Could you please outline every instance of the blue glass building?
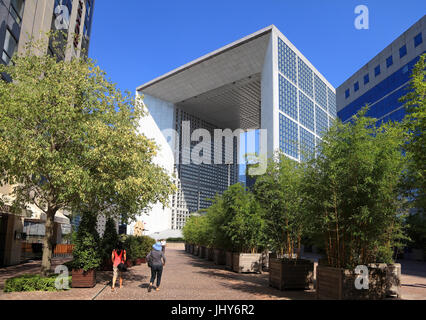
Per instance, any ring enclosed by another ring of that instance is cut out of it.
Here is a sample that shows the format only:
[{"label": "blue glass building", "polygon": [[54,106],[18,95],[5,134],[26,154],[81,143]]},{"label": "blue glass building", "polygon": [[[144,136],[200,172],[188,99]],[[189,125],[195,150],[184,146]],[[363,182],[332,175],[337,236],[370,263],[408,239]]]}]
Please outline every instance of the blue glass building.
[{"label": "blue glass building", "polygon": [[407,94],[411,73],[421,54],[425,53],[426,49],[425,40],[426,16],[423,17],[369,62],[346,81],[337,89],[337,102],[338,116],[343,122],[347,122],[363,107],[368,104],[370,108],[367,115],[378,119],[378,123],[390,121],[401,121],[405,115],[405,108],[399,99]]}]

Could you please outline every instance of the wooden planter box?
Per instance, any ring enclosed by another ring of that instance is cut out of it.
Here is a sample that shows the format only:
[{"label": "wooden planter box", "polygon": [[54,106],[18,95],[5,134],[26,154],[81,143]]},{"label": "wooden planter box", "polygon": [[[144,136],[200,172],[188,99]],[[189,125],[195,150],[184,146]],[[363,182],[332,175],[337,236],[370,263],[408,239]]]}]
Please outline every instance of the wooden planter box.
[{"label": "wooden planter box", "polygon": [[126,259],[126,263],[125,261],[127,268],[129,268],[133,266],[133,264],[132,260],[128,259],[127,261]]},{"label": "wooden planter box", "polygon": [[200,252],[199,256],[203,259],[207,259],[207,247],[203,246],[200,247]]},{"label": "wooden planter box", "polygon": [[302,259],[296,260],[281,259],[273,258],[269,258],[269,285],[280,290],[295,289],[303,290],[305,289],[309,289],[309,286],[312,281],[314,264],[311,261]]},{"label": "wooden planter box", "polygon": [[225,251],[221,249],[214,249],[214,263],[217,265],[225,265],[226,263]]},{"label": "wooden planter box", "polygon": [[192,254],[193,254],[194,250],[194,245],[189,245],[189,253]]},{"label": "wooden planter box", "polygon": [[74,288],[93,288],[96,284],[96,271],[93,269],[86,272],[85,272],[81,269],[77,270],[72,270],[72,279],[71,286]]},{"label": "wooden planter box", "polygon": [[262,271],[262,255],[261,253],[257,254],[235,253],[233,255],[232,263],[233,271],[240,273],[261,273]]},{"label": "wooden planter box", "polygon": [[225,253],[225,268],[229,270],[233,270],[233,252],[227,251]]},{"label": "wooden planter box", "polygon": [[146,258],[138,258],[134,260],[135,264],[136,265],[140,265],[146,263]]},{"label": "wooden planter box", "polygon": [[185,252],[189,252],[189,244],[185,243]]},{"label": "wooden planter box", "polygon": [[208,248],[207,251],[207,257],[208,261],[214,261],[214,249],[212,248]]},{"label": "wooden planter box", "polygon": [[193,255],[198,256],[199,252],[199,246],[198,245],[194,245],[193,254]]},{"label": "wooden planter box", "polygon": [[400,279],[401,269],[400,264],[368,264],[369,274],[369,288],[360,290],[356,289],[355,285],[355,281],[358,276],[353,270],[342,269],[326,266],[317,265],[316,286],[317,299],[338,300],[373,300],[384,299],[390,295],[395,295],[400,298]]},{"label": "wooden planter box", "polygon": [[101,270],[104,271],[112,271],[113,269],[113,261],[112,263],[111,259],[106,259],[103,263],[101,267]]}]

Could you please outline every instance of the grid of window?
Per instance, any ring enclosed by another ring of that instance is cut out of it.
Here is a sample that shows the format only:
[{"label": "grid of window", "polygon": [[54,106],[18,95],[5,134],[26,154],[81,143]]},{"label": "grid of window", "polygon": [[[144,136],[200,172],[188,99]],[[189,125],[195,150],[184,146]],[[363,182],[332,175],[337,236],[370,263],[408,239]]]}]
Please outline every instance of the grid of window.
[{"label": "grid of window", "polygon": [[325,83],[315,74],[315,102],[321,106],[325,109],[327,109],[327,87]]},{"label": "grid of window", "polygon": [[25,4],[24,0],[11,0],[9,11],[11,15],[16,22],[16,23],[21,24],[22,20],[23,13]]},{"label": "grid of window", "polygon": [[422,33],[420,33],[414,37],[414,46],[416,47],[418,46],[423,42],[422,37]]},{"label": "grid of window", "polygon": [[298,84],[300,89],[310,97],[313,98],[313,72],[306,63],[302,62],[304,61],[298,57]]},{"label": "grid of window", "polygon": [[316,115],[316,133],[318,136],[322,136],[328,129],[328,118],[327,113],[322,110],[321,108],[316,105],[315,107]]},{"label": "grid of window", "polygon": [[400,58],[404,57],[407,53],[407,48],[405,44],[404,46],[402,46],[399,50]]},{"label": "grid of window", "polygon": [[300,114],[300,123],[309,129],[313,131],[314,131],[314,102],[301,92],[300,92],[299,96]]},{"label": "grid of window", "polygon": [[313,134],[301,127],[300,128],[300,142],[301,156],[301,160],[304,161],[309,159],[314,156],[315,156],[315,137]]},{"label": "grid of window", "polygon": [[328,110],[330,115],[336,118],[337,116],[337,108],[336,95],[331,89],[327,87],[328,95]]},{"label": "grid of window", "polygon": [[297,159],[299,154],[298,149],[298,124],[281,114],[280,115],[280,127],[279,125],[280,133],[280,149],[286,154]]},{"label": "grid of window", "polygon": [[298,119],[297,93],[297,88],[290,83],[290,82],[280,75],[279,78],[279,107],[281,111],[282,111],[292,118],[297,121]]},{"label": "grid of window", "polygon": [[288,47],[284,42],[284,41],[279,38],[278,39],[278,51],[279,69],[281,73],[282,73],[289,79],[294,83],[297,83],[296,56],[295,52]]}]

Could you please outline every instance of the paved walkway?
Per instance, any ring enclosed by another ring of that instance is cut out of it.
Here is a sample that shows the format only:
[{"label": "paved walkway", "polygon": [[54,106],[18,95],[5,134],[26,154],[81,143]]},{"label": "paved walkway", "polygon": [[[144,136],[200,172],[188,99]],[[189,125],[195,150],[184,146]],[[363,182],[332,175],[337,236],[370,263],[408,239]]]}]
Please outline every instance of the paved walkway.
[{"label": "paved walkway", "polygon": [[[303,299],[316,299],[314,290],[302,291],[280,291],[268,286],[268,273],[260,274],[239,274],[225,270],[223,266],[217,266],[212,262],[191,255],[185,252],[182,245],[169,244],[167,250],[167,263],[165,267],[160,291],[148,293],[147,288],[150,276],[150,271],[146,264],[132,267],[125,275],[123,288],[112,292],[108,284],[111,278],[111,272],[97,272],[97,284],[94,288],[86,289],[72,289],[68,291],[51,293],[45,292],[15,293],[7,294],[0,292],[0,300],[8,299],[19,300],[34,299],[49,300],[53,299],[68,300],[88,300],[92,299],[101,300],[252,300],[271,299],[276,300]],[[421,299],[426,300],[426,264],[418,262],[403,263],[402,288],[403,299]]]}]

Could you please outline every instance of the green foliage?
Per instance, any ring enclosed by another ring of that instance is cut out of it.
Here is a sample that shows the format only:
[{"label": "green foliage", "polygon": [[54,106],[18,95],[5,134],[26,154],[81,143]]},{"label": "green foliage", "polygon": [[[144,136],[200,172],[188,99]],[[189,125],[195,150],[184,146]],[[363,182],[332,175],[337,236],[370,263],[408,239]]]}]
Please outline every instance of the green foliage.
[{"label": "green foliage", "polygon": [[167,242],[176,243],[184,242],[184,239],[179,237],[175,238],[167,238],[166,240]]},{"label": "green foliage", "polygon": [[[48,277],[42,277],[39,275],[23,275],[12,278],[6,280],[4,288],[4,292],[8,293],[15,292],[43,291],[47,291],[51,292],[58,291],[55,286],[55,281],[58,275],[52,275]],[[69,284],[71,284],[71,278],[73,277],[69,276]]]},{"label": "green foliage", "polygon": [[127,259],[132,259],[144,258],[151,250],[156,241],[152,238],[147,236],[138,236],[140,237],[128,235],[130,236],[127,236],[124,242],[124,248],[126,251],[127,255]]},{"label": "green foliage", "polygon": [[408,163],[408,169],[405,176],[405,185],[408,196],[415,200],[411,203],[415,208],[420,209],[426,212],[426,120],[426,104],[425,100],[426,92],[426,84],[425,80],[426,74],[426,62],[425,64],[426,54],[423,54],[414,68],[410,84],[410,92],[400,100],[405,103],[406,111],[406,116],[403,123],[406,130],[406,139],[407,143],[404,146],[406,152]]},{"label": "green foliage", "polygon": [[359,114],[353,117],[352,122],[345,124],[337,121],[323,138],[316,159],[312,159],[306,167],[303,182],[304,204],[307,209],[307,220],[311,223],[310,230],[321,235],[329,264],[336,267],[352,268],[357,265],[363,265],[376,262],[391,262],[393,248],[400,245],[400,240],[404,239],[402,224],[402,214],[403,200],[399,195],[401,175],[404,169],[404,158],[401,151],[403,141],[401,128],[391,123],[377,127],[375,119],[365,117],[366,107]]},{"label": "green foliage", "polygon": [[[39,43],[29,42],[26,53],[13,57],[13,63],[7,66],[0,65],[0,72],[10,75],[12,82],[0,81],[0,184],[16,185],[14,191],[15,203],[23,208],[30,203],[35,205],[45,212],[51,221],[58,210],[64,209],[123,217],[125,221],[133,219],[150,203],[160,202],[167,204],[169,194],[175,189],[165,170],[152,162],[158,148],[154,142],[138,132],[140,120],[146,114],[141,98],[135,98],[128,92],[122,92],[107,77],[105,73],[89,59],[73,59],[69,61],[59,61],[47,54],[47,41]],[[50,270],[50,248],[46,246],[41,270]],[[46,227],[47,242],[52,243],[53,222]]]},{"label": "green foliage", "polygon": [[101,243],[102,255],[102,261],[106,261],[111,260],[111,255],[113,250],[116,249],[119,240],[118,235],[116,229],[116,224],[113,218],[108,218],[106,222],[105,229],[102,239]]},{"label": "green foliage", "polygon": [[224,204],[224,200],[222,196],[216,195],[212,201],[212,205],[206,210],[206,215],[208,223],[208,228],[209,237],[208,246],[222,249],[227,250],[232,250],[232,240],[224,230],[223,226],[227,225],[232,217],[226,215]]},{"label": "green foliage", "polygon": [[301,185],[303,173],[302,167],[296,162],[288,158],[283,153],[278,153],[276,157],[270,161],[265,174],[257,178],[254,188],[254,193],[263,210],[263,218],[265,222],[264,235],[266,241],[272,250],[282,257],[285,253],[290,259],[296,251],[300,253],[300,245],[301,239],[304,234],[304,221],[303,216],[304,212],[301,200]]},{"label": "green foliage", "polygon": [[426,250],[426,220],[425,216],[419,212],[409,215],[406,219],[406,223],[408,224],[407,233],[408,237],[411,239],[410,243],[413,248]]},{"label": "green foliage", "polygon": [[96,229],[97,221],[96,215],[89,212],[87,212],[82,215],[82,219],[77,233],[77,237],[75,245],[73,252],[73,260],[70,264],[71,268],[76,270],[81,269],[85,271],[98,268],[102,261],[102,252],[100,246],[100,242],[99,235]]},{"label": "green foliage", "polygon": [[224,201],[225,215],[230,217],[229,223],[223,225],[223,229],[232,241],[233,249],[242,253],[256,253],[261,245],[263,227],[264,223],[262,216],[261,209],[253,194],[239,183],[234,185],[233,185],[224,192],[223,197]]}]

